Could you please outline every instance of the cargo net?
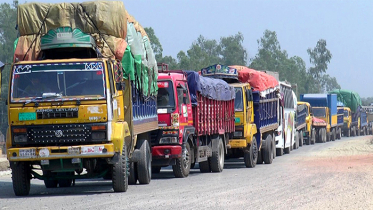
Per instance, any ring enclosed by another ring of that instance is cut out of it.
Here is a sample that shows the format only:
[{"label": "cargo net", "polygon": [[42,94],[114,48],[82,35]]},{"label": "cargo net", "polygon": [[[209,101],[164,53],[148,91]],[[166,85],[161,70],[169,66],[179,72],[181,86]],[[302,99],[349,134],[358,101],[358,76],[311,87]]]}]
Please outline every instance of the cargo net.
[{"label": "cargo net", "polygon": [[125,9],[123,2],[117,1],[92,1],[94,2],[74,3],[30,3],[19,5],[18,10],[17,25],[20,35],[16,40],[14,44],[15,51],[14,60],[23,61],[42,60],[41,38],[50,32],[55,32],[61,28],[71,28],[72,33],[76,28],[86,34],[92,36],[95,41],[95,56],[99,57],[110,58],[116,61],[117,68],[122,69],[122,79],[130,79],[135,88],[144,98],[157,96],[157,86],[156,84],[158,71],[155,58],[150,41],[144,29]]}]

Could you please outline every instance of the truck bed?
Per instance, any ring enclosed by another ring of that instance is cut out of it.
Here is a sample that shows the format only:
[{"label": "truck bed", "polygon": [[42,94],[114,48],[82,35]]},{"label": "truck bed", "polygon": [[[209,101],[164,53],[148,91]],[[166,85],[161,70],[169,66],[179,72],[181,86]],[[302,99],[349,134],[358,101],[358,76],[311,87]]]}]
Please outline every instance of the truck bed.
[{"label": "truck bed", "polygon": [[234,100],[226,101],[221,101],[210,99],[201,95],[198,91],[197,93],[197,106],[193,106],[192,110],[193,114],[193,119],[194,119],[193,123],[196,130],[196,134],[199,136],[205,135],[222,134],[227,133],[234,132],[235,126]]}]

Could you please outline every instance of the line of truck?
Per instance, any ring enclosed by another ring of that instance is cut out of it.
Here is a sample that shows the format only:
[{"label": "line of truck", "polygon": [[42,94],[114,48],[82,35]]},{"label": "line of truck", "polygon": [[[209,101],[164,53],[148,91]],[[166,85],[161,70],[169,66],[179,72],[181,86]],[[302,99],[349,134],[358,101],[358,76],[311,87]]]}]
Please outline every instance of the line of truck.
[{"label": "line of truck", "polygon": [[126,192],[129,184],[149,184],[153,173],[159,173],[162,167],[171,166],[176,178],[186,178],[197,163],[202,173],[223,172],[225,158],[242,157],[245,167],[253,168],[258,164],[271,164],[276,157],[287,154],[303,145],[336,140],[344,136],[372,133],[371,107],[362,108],[357,94],[346,91],[324,94],[302,94],[299,102],[289,83],[280,81],[268,73],[241,66],[228,66],[217,64],[204,68],[199,71],[169,70],[167,64],[157,64],[149,39],[143,27],[125,10],[122,2],[112,1],[49,4],[35,3],[22,4],[18,8],[18,28],[20,36],[15,43],[14,63],[11,69],[7,102],[9,127],[6,138],[6,153],[11,167],[14,193],[18,196],[29,195],[31,179],[42,179],[47,188],[70,187],[79,179],[103,178],[112,180],[114,192]]}]

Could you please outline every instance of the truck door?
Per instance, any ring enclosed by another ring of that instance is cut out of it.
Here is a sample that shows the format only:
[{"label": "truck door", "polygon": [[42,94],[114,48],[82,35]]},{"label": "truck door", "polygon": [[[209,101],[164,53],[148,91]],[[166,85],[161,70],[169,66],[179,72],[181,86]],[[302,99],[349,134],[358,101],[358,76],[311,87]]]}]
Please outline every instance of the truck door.
[{"label": "truck door", "polygon": [[[183,80],[182,82],[178,82],[177,87],[177,97],[179,113],[180,114],[179,119],[180,126],[184,126],[188,125],[188,119],[192,117],[191,110],[189,94],[188,92],[187,85]],[[189,104],[189,108],[188,106]]]},{"label": "truck door", "polygon": [[246,123],[250,123],[252,121],[252,117],[253,113],[252,114],[253,108],[253,98],[252,91],[253,90],[245,88],[247,89],[245,89],[246,105]]}]

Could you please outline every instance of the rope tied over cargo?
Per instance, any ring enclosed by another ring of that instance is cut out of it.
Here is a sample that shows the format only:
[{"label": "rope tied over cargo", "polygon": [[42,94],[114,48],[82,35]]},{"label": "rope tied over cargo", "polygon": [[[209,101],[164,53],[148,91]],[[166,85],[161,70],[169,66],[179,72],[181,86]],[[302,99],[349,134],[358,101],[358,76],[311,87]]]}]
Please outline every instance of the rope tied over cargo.
[{"label": "rope tied over cargo", "polygon": [[41,31],[43,27],[45,24],[46,19],[48,16],[50,11],[51,5],[50,7],[49,5],[48,10],[45,17],[43,18],[42,25],[40,27],[38,32],[32,42],[25,54],[22,60],[24,61],[28,53],[37,39],[38,36],[40,36]]}]

